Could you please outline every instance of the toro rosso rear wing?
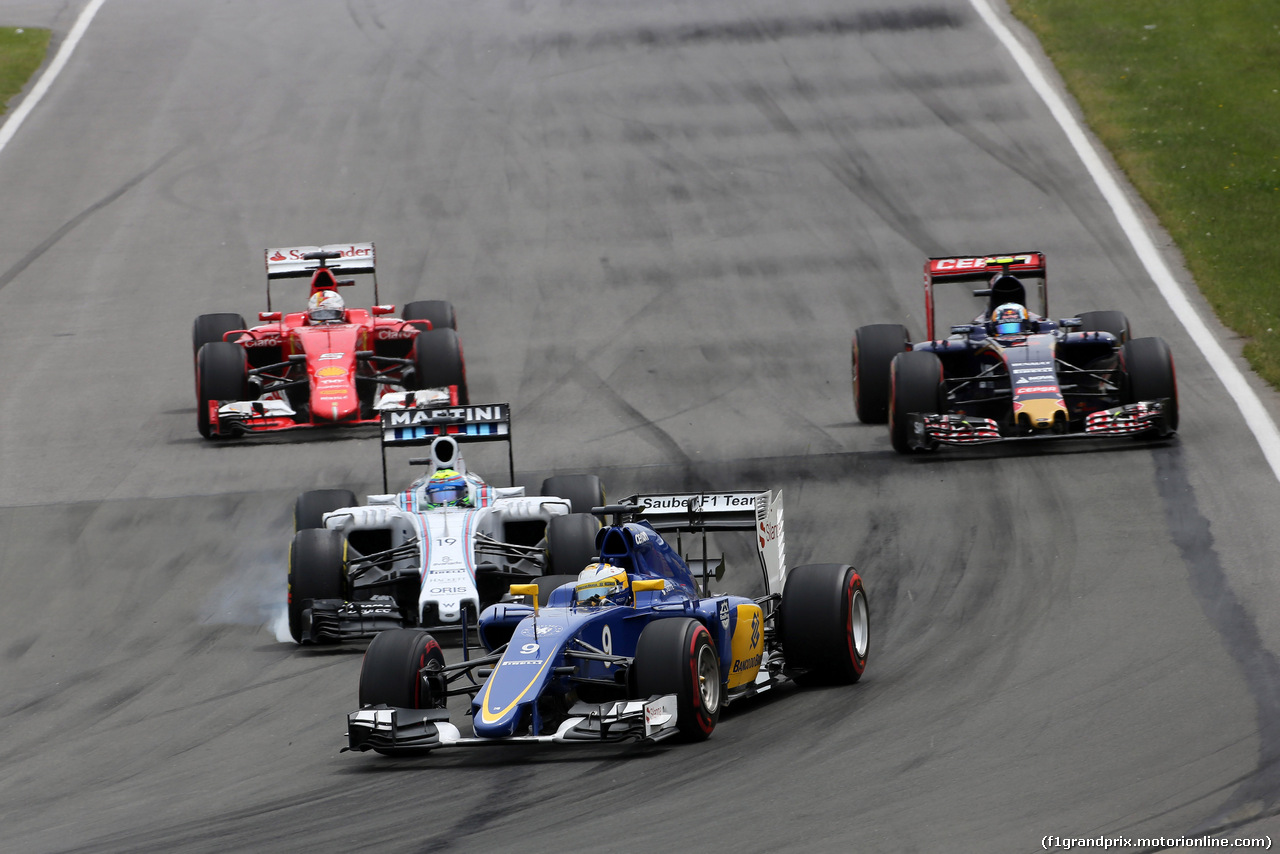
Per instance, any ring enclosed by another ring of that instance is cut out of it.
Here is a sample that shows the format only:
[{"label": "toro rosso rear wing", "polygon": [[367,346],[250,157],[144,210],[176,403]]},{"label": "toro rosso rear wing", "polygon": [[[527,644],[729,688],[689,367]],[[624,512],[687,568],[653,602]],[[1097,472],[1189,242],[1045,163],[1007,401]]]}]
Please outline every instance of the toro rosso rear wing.
[{"label": "toro rosso rear wing", "polygon": [[[939,283],[987,282],[998,273],[1007,272],[1026,283],[1035,282],[1038,299],[1038,312],[1041,317],[1048,317],[1047,296],[1047,274],[1044,254],[1036,250],[1010,253],[970,256],[929,257],[924,266],[924,278],[926,309],[927,337],[935,340],[934,297],[934,284]],[[988,296],[990,291],[974,291],[974,296]],[[1024,301],[1025,307],[1032,308]]]},{"label": "toro rosso rear wing", "polygon": [[333,274],[368,274],[373,276],[374,303],[379,303],[374,246],[373,242],[331,244],[323,246],[298,246],[264,250],[267,275],[267,309],[271,311],[271,298],[270,285],[272,280],[287,278],[311,278],[319,269],[327,269]]},{"label": "toro rosso rear wing", "polygon": [[509,478],[514,486],[514,465],[511,437],[510,409],[508,403],[462,405],[441,405],[383,411],[381,418],[381,447],[383,490],[387,491],[386,451],[388,447],[404,447],[430,445],[437,437],[448,436],[458,442],[506,442],[508,447]]},{"label": "toro rosso rear wing", "polygon": [[[695,534],[719,531],[754,531],[756,549],[768,595],[780,594],[785,581],[786,571],[782,494],[770,492],[740,492],[736,491],[668,494],[637,494],[623,500],[622,505],[630,505],[657,531]],[[704,536],[703,559],[700,573],[697,559],[688,561],[691,569],[705,578],[710,574]]]}]

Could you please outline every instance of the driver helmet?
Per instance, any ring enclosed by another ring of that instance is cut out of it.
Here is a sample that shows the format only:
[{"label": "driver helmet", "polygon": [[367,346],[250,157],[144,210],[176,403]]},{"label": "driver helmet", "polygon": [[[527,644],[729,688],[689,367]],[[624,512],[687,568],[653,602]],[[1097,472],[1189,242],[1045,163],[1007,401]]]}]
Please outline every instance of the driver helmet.
[{"label": "driver helmet", "polygon": [[604,562],[596,562],[589,565],[579,574],[575,589],[576,602],[580,605],[630,605],[632,601],[632,593],[629,579],[624,568]]},{"label": "driver helmet", "polygon": [[433,474],[426,484],[425,489],[427,506],[433,508],[452,506],[471,506],[470,486],[465,477],[454,469],[440,469]]},{"label": "driver helmet", "polygon": [[991,317],[997,335],[1013,335],[1024,334],[1028,328],[1029,315],[1027,309],[1021,305],[1014,303],[1006,303],[997,307],[992,313]]},{"label": "driver helmet", "polygon": [[311,323],[324,323],[343,322],[345,318],[345,305],[343,299],[335,290],[321,290],[312,294],[308,303],[308,315]]}]

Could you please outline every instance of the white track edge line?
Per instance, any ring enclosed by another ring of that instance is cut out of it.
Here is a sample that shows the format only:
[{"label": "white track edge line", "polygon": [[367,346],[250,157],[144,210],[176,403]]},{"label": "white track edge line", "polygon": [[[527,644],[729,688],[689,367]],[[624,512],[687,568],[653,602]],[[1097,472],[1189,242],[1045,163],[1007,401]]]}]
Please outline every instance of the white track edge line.
[{"label": "white track edge line", "polygon": [[62,44],[50,65],[44,71],[28,95],[17,108],[0,127],[0,150],[4,149],[26,119],[47,92],[68,61],[76,46],[83,36],[93,18],[106,0],[90,0],[77,19],[67,38]]},{"label": "white track edge line", "polygon": [[1116,217],[1120,226],[1155,285],[1236,404],[1247,426],[1253,433],[1276,478],[1280,481],[1280,431],[1242,373],[1209,330],[1164,261],[1152,236],[1069,108],[1027,51],[986,0],[970,0],[972,6],[1010,53],[1034,90],[1044,102],[1065,134]]}]

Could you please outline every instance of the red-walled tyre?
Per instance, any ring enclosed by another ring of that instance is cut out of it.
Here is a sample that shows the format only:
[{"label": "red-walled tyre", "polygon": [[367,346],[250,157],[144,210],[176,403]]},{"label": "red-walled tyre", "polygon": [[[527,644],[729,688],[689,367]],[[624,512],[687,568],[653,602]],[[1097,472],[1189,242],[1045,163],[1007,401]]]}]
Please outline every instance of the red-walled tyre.
[{"label": "red-walled tyre", "polygon": [[891,363],[890,374],[889,426],[892,446],[898,452],[904,454],[912,453],[915,448],[911,434],[911,420],[909,416],[913,414],[937,414],[943,411],[944,394],[942,365],[940,360],[934,353],[925,351],[908,351],[897,355]]},{"label": "red-walled tyre", "polygon": [[869,612],[866,595],[861,579],[852,566],[839,564],[820,564],[795,567],[787,575],[780,608],[779,625],[786,663],[794,678],[803,683],[849,684],[858,681],[865,671],[869,642]]},{"label": "red-walled tyre", "polygon": [[1153,337],[1130,339],[1121,349],[1121,363],[1124,373],[1124,403],[1165,399],[1172,400],[1171,409],[1167,414],[1167,422],[1172,432],[1178,428],[1178,406],[1176,374],[1170,349],[1163,339]]},{"label": "red-walled tyre", "polygon": [[857,328],[852,339],[852,384],[855,413],[862,423],[885,423],[888,417],[888,408],[890,393],[890,364],[896,355],[909,349],[908,333],[904,326],[896,324],[875,324]]},{"label": "red-walled tyre", "polygon": [[644,628],[638,640],[633,668],[635,697],[642,699],[655,695],[675,695],[677,699],[677,729],[684,740],[699,741],[710,736],[718,720],[722,704],[722,687],[718,653],[709,631],[703,624],[691,618],[672,617],[657,619]]},{"label": "red-walled tyre", "polygon": [[377,634],[368,647],[363,660],[359,684],[359,704],[361,708],[383,704],[391,707],[408,709],[441,708],[445,706],[445,697],[432,697],[428,684],[419,676],[422,670],[438,670],[444,667],[445,659],[438,643],[429,632],[421,629],[394,629]]}]

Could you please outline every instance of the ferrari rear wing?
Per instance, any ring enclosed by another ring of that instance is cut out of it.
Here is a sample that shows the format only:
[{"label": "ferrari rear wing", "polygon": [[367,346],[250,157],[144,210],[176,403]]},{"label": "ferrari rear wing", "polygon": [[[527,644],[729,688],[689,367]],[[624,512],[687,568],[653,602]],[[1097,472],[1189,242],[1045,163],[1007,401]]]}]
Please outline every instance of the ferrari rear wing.
[{"label": "ferrari rear wing", "polygon": [[383,411],[381,417],[381,450],[384,492],[387,488],[386,451],[388,447],[406,447],[428,445],[440,436],[448,436],[459,443],[506,442],[508,446],[509,477],[514,486],[514,465],[511,438],[510,408],[508,402],[460,406],[448,404],[416,408]]},{"label": "ferrari rear wing", "polygon": [[[955,283],[986,282],[999,273],[1006,272],[1025,282],[1032,282],[1036,284],[1038,298],[1038,311],[1041,317],[1048,317],[1047,296],[1047,274],[1044,254],[1036,250],[991,255],[930,257],[924,265],[927,335],[929,339],[935,339],[934,300],[933,288],[936,283]],[[974,292],[974,296],[986,296],[990,293],[979,291]]]},{"label": "ferrari rear wing", "polygon": [[270,284],[273,279],[296,278],[310,278],[318,269],[325,268],[336,274],[368,274],[373,276],[374,304],[378,302],[375,247],[372,242],[331,244],[322,246],[300,246],[269,249],[265,250],[265,262],[268,281],[267,288],[268,311],[271,309]]},{"label": "ferrari rear wing", "polygon": [[620,504],[635,506],[637,513],[658,532],[701,533],[720,531],[754,531],[756,547],[768,594],[781,593],[786,573],[782,494],[767,490],[763,492],[716,492],[661,494],[637,494],[624,499]]}]

